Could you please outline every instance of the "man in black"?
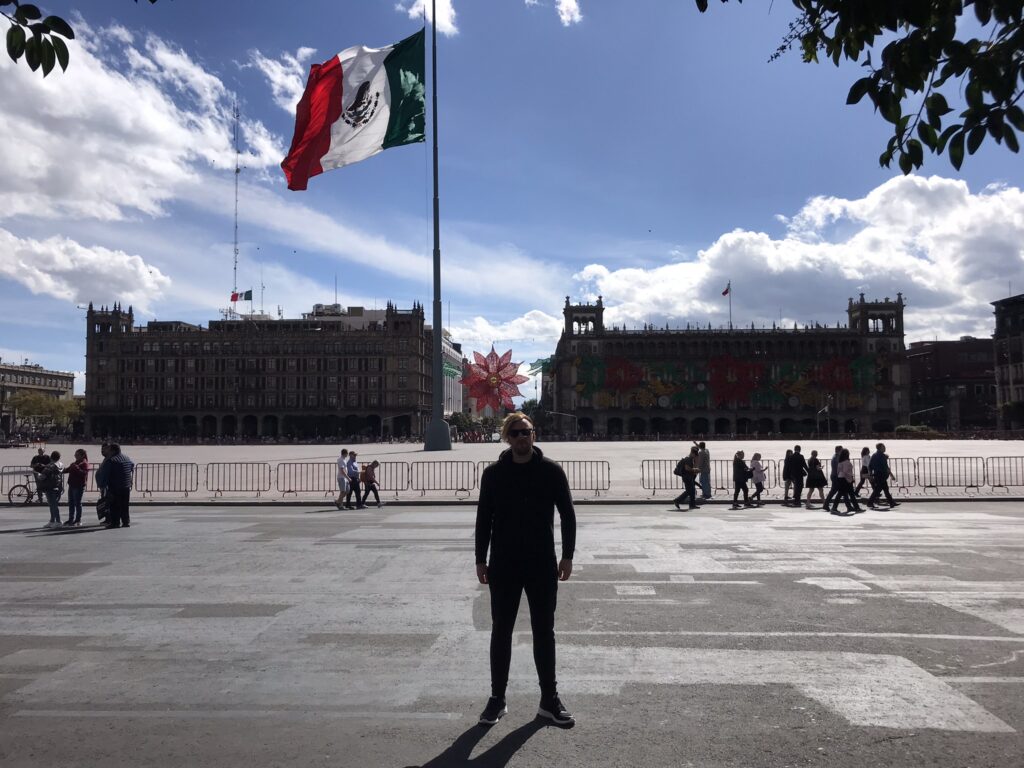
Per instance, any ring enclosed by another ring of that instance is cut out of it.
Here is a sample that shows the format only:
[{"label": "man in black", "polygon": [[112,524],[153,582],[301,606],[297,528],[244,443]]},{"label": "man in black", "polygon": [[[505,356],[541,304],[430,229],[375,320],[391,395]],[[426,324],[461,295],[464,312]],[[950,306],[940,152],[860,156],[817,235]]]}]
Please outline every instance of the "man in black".
[{"label": "man in black", "polygon": [[699,449],[696,445],[690,449],[690,453],[681,460],[682,472],[681,478],[684,484],[684,492],[674,499],[674,505],[680,510],[680,504],[689,499],[688,508],[693,509],[697,507],[696,496],[696,476],[700,472],[699,457]]},{"label": "man in black", "polygon": [[786,459],[789,464],[789,476],[793,484],[793,498],[789,506],[801,507],[801,497],[803,488],[804,478],[808,472],[806,460],[801,453],[801,446],[795,445],[791,456]]},{"label": "man in black", "polygon": [[888,482],[892,474],[890,469],[888,456],[885,452],[885,445],[880,443],[876,445],[876,451],[871,457],[869,463],[869,478],[873,491],[867,503],[868,508],[875,509],[881,495],[884,494],[890,508],[898,506],[900,502],[895,501],[891,495]]},{"label": "man in black", "polygon": [[842,445],[837,445],[831,458],[830,465],[830,489],[823,503],[823,509],[828,509],[830,505],[839,493],[840,489],[840,485],[838,475],[838,466],[840,454],[842,450]]},{"label": "man in black", "polygon": [[105,527],[108,529],[124,527],[130,527],[130,517],[129,508],[134,464],[129,457],[122,453],[119,445],[114,442],[105,446],[104,454],[105,458],[96,474],[96,485],[102,490],[110,505]]},{"label": "man in black", "polygon": [[[531,420],[520,411],[506,416],[500,434],[511,446],[482,474],[475,531],[476,570],[479,583],[488,585],[491,598],[492,630],[490,646],[491,695],[479,721],[481,725],[494,725],[506,712],[505,695],[511,659],[513,629],[524,589],[529,605],[533,638],[533,652],[541,690],[538,714],[565,728],[576,722],[560,701],[556,685],[554,619],[558,582],[570,579],[575,542],[575,514],[567,479],[559,465],[548,459],[533,445],[535,432]],[[556,506],[561,520],[562,558],[556,563],[553,524]]]}]

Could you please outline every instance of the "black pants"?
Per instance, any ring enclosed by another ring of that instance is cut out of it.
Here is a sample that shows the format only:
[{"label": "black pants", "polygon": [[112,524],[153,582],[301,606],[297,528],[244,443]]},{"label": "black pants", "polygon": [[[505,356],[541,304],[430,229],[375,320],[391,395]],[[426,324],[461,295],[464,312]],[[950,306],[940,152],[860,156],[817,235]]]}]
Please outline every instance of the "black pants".
[{"label": "black pants", "polygon": [[674,499],[674,504],[680,504],[688,500],[688,507],[693,509],[696,505],[696,481],[692,475],[683,475],[684,492]]},{"label": "black pants", "polygon": [[346,496],[345,503],[346,506],[351,506],[351,500],[354,493],[355,496],[355,501],[357,505],[361,505],[360,482],[358,479],[350,479],[350,485],[349,490]]},{"label": "black pants", "polygon": [[804,477],[799,475],[792,478],[793,487],[793,500],[796,504],[800,504],[804,483]]},{"label": "black pants", "polygon": [[734,481],[734,504],[737,503],[740,492],[742,492],[745,503],[749,501],[748,494],[748,487],[746,481]]},{"label": "black pants", "polygon": [[869,505],[875,504],[883,493],[890,506],[893,502],[893,498],[891,495],[888,484],[888,478],[882,479],[871,478],[871,483],[873,491],[868,501]]},{"label": "black pants", "polygon": [[823,507],[827,508],[840,492],[840,478],[836,477],[832,477],[830,489],[824,500]]},{"label": "black pants", "polygon": [[[832,510],[838,510],[838,506],[841,502],[845,502],[847,510],[855,510],[860,508],[856,502],[856,496],[853,485],[850,481],[840,478],[832,488],[836,490]],[[828,504],[826,500],[824,507],[827,508]]]},{"label": "black pants", "polygon": [[547,697],[556,695],[554,614],[557,600],[557,564],[552,560],[543,562],[508,566],[491,564],[488,570],[488,582],[491,599],[492,631],[490,645],[491,684],[493,697],[504,698],[510,669],[513,632],[522,594],[526,593],[529,607],[533,640],[533,653],[542,696]]},{"label": "black pants", "polygon": [[378,505],[380,504],[380,498],[378,492],[376,483],[367,483],[364,490],[361,504],[365,505],[370,493],[372,492]]},{"label": "black pants", "polygon": [[106,519],[106,524],[113,527],[130,526],[130,521],[129,507],[130,503],[130,489],[113,489],[107,488],[106,495],[110,504],[108,515]]}]

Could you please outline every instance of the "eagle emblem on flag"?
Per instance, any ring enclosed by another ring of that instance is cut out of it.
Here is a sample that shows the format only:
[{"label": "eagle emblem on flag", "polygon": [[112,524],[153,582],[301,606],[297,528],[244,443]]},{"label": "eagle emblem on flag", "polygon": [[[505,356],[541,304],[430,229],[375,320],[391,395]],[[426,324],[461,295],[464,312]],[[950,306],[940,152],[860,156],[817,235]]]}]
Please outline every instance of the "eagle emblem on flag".
[{"label": "eagle emblem on flag", "polygon": [[366,125],[376,113],[380,97],[380,91],[370,92],[370,81],[364,81],[357,90],[355,97],[349,107],[344,110],[342,117],[346,124],[356,128]]}]

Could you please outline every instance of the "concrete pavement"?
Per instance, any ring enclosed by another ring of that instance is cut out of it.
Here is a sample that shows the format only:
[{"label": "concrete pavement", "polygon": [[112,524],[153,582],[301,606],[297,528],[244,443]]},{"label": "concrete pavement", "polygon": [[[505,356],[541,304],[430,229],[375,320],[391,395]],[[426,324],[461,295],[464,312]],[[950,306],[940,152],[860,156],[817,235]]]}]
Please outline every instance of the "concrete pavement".
[{"label": "concrete pavement", "polygon": [[489,731],[474,725],[488,693],[489,600],[473,576],[472,508],[444,506],[339,512],[331,506],[139,507],[129,530],[42,531],[32,510],[0,508],[0,766],[537,766],[999,766],[1020,766],[1024,741],[1024,516],[1019,503],[917,504],[845,518],[781,507],[734,511],[718,505],[682,513],[667,505],[581,506],[575,573],[560,589],[557,621],[560,689],[579,725],[568,732],[533,722],[538,698],[525,600],[517,632],[507,717]]}]

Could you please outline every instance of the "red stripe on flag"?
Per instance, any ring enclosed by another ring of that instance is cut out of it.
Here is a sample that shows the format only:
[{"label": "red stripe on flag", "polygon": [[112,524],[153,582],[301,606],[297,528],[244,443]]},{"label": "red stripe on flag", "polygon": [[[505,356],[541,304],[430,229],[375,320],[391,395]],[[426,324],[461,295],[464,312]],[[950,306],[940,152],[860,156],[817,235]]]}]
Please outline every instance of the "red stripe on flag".
[{"label": "red stripe on flag", "polygon": [[306,190],[308,179],[323,172],[320,160],[330,148],[331,127],[342,115],[343,71],[337,55],[325,63],[312,65],[304,93],[297,107],[295,132],[288,155],[281,164],[291,190]]}]

